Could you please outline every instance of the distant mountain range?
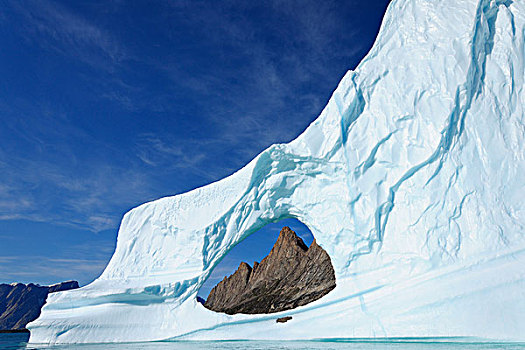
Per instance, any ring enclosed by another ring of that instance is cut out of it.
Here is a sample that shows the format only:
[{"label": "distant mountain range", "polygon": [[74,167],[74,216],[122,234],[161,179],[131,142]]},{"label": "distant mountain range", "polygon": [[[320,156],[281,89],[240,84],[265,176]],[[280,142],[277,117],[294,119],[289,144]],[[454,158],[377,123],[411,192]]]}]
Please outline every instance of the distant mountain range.
[{"label": "distant mountain range", "polygon": [[78,281],[68,281],[49,286],[42,286],[31,283],[27,285],[21,283],[5,284],[0,284],[0,331],[24,330],[27,324],[39,317],[43,305],[45,304],[48,294],[71,289],[79,288]]}]

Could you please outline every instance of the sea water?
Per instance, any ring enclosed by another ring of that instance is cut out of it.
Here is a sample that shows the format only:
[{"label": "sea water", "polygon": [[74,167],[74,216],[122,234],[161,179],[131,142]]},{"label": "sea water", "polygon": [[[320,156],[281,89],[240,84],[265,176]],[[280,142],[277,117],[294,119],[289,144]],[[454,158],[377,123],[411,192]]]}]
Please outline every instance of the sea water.
[{"label": "sea water", "polygon": [[482,350],[494,349],[511,350],[525,350],[525,343],[498,343],[478,341],[471,339],[450,339],[446,338],[434,339],[395,339],[373,340],[358,340],[340,339],[317,341],[187,341],[165,342],[129,343],[63,345],[43,345],[27,344],[30,335],[17,333],[15,334],[0,334],[0,349],[4,350],[27,349],[50,349],[63,350],[67,349],[80,350],[110,350],[114,349],[169,350],[242,350],[246,349],[255,350],[336,350],[342,349],[355,350],[401,349],[405,350]]}]

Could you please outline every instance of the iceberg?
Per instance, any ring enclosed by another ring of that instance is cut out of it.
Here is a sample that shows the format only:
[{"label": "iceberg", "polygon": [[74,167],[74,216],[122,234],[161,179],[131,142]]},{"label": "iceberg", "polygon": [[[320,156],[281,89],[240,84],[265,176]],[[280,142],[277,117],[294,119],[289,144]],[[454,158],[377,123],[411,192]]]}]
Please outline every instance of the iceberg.
[{"label": "iceberg", "polygon": [[[231,176],[193,191],[143,204],[125,214],[119,229],[116,249],[102,276],[83,288],[50,294],[40,317],[29,325],[32,343],[69,343],[170,340],[287,339],[415,337],[472,337],[503,340],[525,340],[525,142],[524,85],[525,73],[525,2],[516,0],[393,0],[389,5],[374,46],[355,70],[346,73],[319,117],[291,143],[273,145]],[[293,216],[308,226],[320,246],[330,255],[338,284],[332,292],[313,303],[280,313],[256,315],[228,315],[209,311],[196,301],[197,292],[212,270],[232,247],[266,224]],[[293,316],[287,323],[276,323],[277,317]]]}]

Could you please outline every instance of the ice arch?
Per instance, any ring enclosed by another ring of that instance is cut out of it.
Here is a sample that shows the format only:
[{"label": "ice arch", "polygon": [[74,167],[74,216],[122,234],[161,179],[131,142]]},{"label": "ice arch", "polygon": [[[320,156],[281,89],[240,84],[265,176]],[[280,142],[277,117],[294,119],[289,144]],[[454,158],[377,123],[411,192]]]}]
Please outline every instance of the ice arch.
[{"label": "ice arch", "polygon": [[[99,342],[174,339],[293,339],[359,337],[411,337],[461,336],[524,340],[525,324],[525,214],[523,207],[525,162],[524,67],[525,2],[521,1],[483,0],[395,0],[390,3],[374,47],[356,69],[345,75],[320,116],[293,142],[271,146],[238,172],[224,179],[194,191],[145,204],[128,212],[123,218],[114,255],[100,278],[83,288],[50,296],[40,318],[30,325],[32,342]],[[260,316],[224,316],[207,311],[195,302],[197,290],[221,256],[244,237],[270,221],[292,216],[307,224],[332,259],[338,284],[326,298],[293,310],[293,321],[278,325],[273,320]]]}]

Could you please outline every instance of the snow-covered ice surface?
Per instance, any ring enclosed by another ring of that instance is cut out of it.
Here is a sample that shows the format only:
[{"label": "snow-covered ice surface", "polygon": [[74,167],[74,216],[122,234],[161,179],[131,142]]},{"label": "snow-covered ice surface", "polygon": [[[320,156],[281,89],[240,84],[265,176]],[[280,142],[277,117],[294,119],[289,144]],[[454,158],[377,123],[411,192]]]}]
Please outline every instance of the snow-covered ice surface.
[{"label": "snow-covered ice surface", "polygon": [[[524,112],[525,0],[393,0],[389,6],[374,47],[356,69],[345,75],[321,115],[293,142],[271,146],[235,174],[204,187],[141,205],[127,213],[121,222],[116,250],[104,273],[91,284],[80,289],[51,294],[40,318],[29,325],[32,343],[108,342],[172,339],[286,339],[396,337],[474,337],[505,340],[525,340],[525,117]],[[228,315],[211,312],[195,301],[198,290],[217,263],[232,247],[265,224],[292,216],[305,223],[332,259],[337,279],[336,289],[316,302],[290,311],[268,315]],[[285,314],[294,318],[283,325],[274,320]]]}]

